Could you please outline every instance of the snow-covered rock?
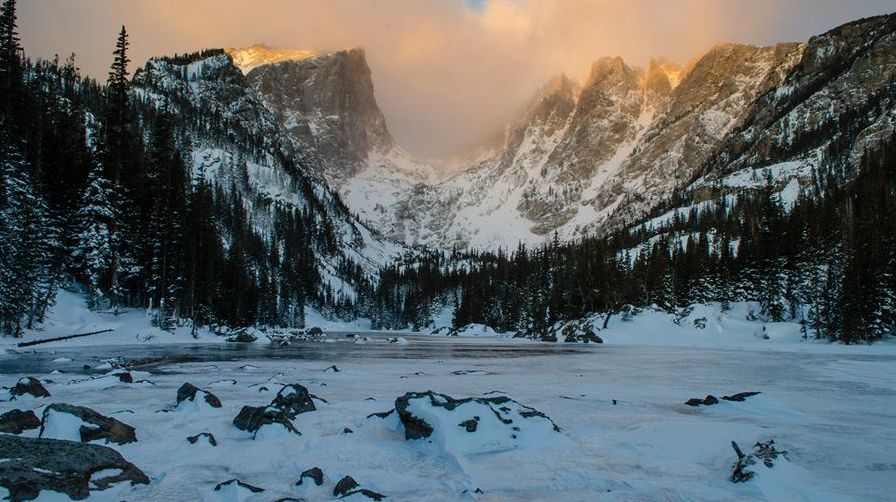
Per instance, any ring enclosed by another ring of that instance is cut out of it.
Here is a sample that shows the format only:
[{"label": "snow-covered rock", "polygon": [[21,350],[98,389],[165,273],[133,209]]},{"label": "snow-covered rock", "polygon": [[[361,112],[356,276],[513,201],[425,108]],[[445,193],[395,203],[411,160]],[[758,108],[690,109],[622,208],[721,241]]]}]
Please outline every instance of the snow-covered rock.
[{"label": "snow-covered rock", "polygon": [[177,401],[175,406],[175,410],[182,411],[188,410],[195,411],[212,408],[221,408],[222,405],[220,399],[215,395],[207,391],[202,390],[189,383],[185,383],[177,390]]},{"label": "snow-covered rock", "polygon": [[61,403],[55,403],[46,407],[43,412],[42,423],[39,436],[43,438],[63,439],[73,441],[88,442],[101,439],[119,445],[136,442],[137,438],[134,427],[113,418],[105,416],[89,408]]},{"label": "snow-covered rock", "polygon": [[12,399],[14,399],[25,396],[36,398],[50,397],[50,394],[38,379],[29,376],[21,378],[14,386],[9,389],[9,393]]},{"label": "snow-covered rock", "polygon": [[458,399],[431,391],[421,393],[407,393],[395,400],[395,410],[403,427],[406,440],[426,439],[453,453],[466,454],[488,453],[549,444],[560,440],[559,435],[560,430],[553,421],[541,412],[517,402],[505,396]]}]

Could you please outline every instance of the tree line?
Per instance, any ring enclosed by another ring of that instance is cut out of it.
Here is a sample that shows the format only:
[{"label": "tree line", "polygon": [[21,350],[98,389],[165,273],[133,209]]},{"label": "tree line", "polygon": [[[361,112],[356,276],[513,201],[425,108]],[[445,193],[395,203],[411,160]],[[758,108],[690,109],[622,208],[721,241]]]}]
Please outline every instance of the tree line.
[{"label": "tree line", "polygon": [[841,173],[842,166],[830,167],[837,172],[816,173],[814,178],[824,184],[817,196],[800,196],[791,209],[784,206],[777,182],[768,176],[755,190],[742,190],[732,197],[718,197],[717,203],[702,210],[693,207],[683,215],[677,211],[660,231],[642,225],[601,238],[591,237],[561,244],[557,239],[531,250],[521,245],[513,251],[457,253],[424,257],[414,266],[391,267],[384,271],[373,297],[372,319],[380,327],[427,326],[435,313],[445,306],[454,306],[454,326],[484,323],[498,329],[540,338],[557,322],[577,319],[597,312],[613,316],[655,304],[680,320],[694,303],[719,302],[724,310],[733,302],[755,302],[757,309],[752,314],[757,320],[801,322],[805,336],[851,343],[876,341],[896,332],[896,138],[891,137],[865,152],[856,171]]}]

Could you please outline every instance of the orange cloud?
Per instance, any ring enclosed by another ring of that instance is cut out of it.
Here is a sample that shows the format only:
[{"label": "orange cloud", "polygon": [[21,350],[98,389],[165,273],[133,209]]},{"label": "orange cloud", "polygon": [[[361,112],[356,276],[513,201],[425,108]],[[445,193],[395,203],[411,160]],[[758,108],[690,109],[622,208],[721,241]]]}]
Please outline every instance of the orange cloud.
[{"label": "orange cloud", "polygon": [[373,72],[378,100],[398,141],[414,150],[431,153],[463,148],[501,127],[548,77],[562,71],[583,79],[595,58],[620,55],[632,64],[644,65],[650,57],[665,57],[685,63],[721,40],[762,44],[803,39],[850,19],[888,11],[892,0],[865,0],[859,3],[836,0],[763,0],[741,1],[696,0],[488,0],[481,9],[471,9],[465,0],[55,0],[31,0],[19,3],[22,39],[29,54],[46,57],[76,51],[84,71],[104,78],[118,25],[127,24],[132,34],[132,59],[139,63],[151,56],[190,51],[208,47],[244,46],[260,42],[285,48],[324,49],[364,46]]}]

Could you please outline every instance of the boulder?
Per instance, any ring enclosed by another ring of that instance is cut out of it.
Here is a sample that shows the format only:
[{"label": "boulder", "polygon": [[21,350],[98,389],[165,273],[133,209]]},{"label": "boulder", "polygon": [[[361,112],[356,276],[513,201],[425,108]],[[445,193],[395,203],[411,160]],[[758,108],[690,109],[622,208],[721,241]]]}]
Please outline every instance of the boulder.
[{"label": "boulder", "polygon": [[235,495],[240,492],[259,493],[266,491],[263,488],[257,487],[241,481],[237,479],[233,479],[220,483],[214,487],[214,491],[219,492],[234,492]]},{"label": "boulder", "polygon": [[300,433],[294,426],[290,420],[283,411],[272,407],[260,407],[244,406],[236,417],[234,418],[233,423],[237,428],[248,432],[257,433],[263,426],[273,424],[280,424],[288,431],[300,435]]},{"label": "boulder", "polygon": [[299,384],[290,384],[282,387],[269,406],[279,409],[288,419],[293,419],[299,414],[317,410],[306,387]]},{"label": "boulder", "polygon": [[322,471],[319,467],[315,467],[308,469],[301,473],[300,478],[296,485],[302,485],[305,478],[309,478],[313,481],[315,485],[320,486],[323,484],[323,480],[324,475]]},{"label": "boulder", "polygon": [[196,444],[200,439],[204,437],[211,446],[216,447],[218,443],[214,435],[208,432],[204,432],[185,438],[192,444]]},{"label": "boulder", "polygon": [[358,483],[350,476],[347,475],[340,480],[335,486],[333,491],[333,495],[337,497],[341,497],[349,494],[353,490],[359,487]]},{"label": "boulder", "polygon": [[719,402],[718,398],[712,395],[707,395],[704,399],[696,398],[692,398],[683,403],[689,406],[694,406],[694,407],[702,405],[714,405]]},{"label": "boulder", "polygon": [[89,408],[61,403],[54,403],[44,408],[40,437],[51,437],[74,440],[79,439],[83,442],[88,442],[101,439],[118,444],[125,444],[137,441],[135,429],[131,426],[111,417],[107,417]]},{"label": "boulder", "polygon": [[329,367],[324,369],[323,371],[326,372],[330,372],[337,373],[341,371],[336,365],[333,365]]},{"label": "boulder", "polygon": [[121,481],[133,484],[147,484],[151,481],[142,471],[122,457],[118,452],[105,446],[53,439],[31,438],[0,434],[0,458],[7,459],[0,463],[0,485],[9,491],[9,499],[13,501],[31,500],[37,497],[43,489],[65,494],[75,500],[88,498],[91,489],[102,490]]},{"label": "boulder", "polygon": [[395,409],[404,428],[406,440],[425,439],[437,442],[447,449],[463,454],[501,451],[551,441],[552,433],[561,431],[552,420],[539,411],[521,404],[505,396],[457,399],[431,391],[421,393],[407,393],[395,400]]},{"label": "boulder", "polygon": [[306,332],[308,335],[313,336],[320,336],[324,335],[324,333],[322,329],[318,327],[310,327]]},{"label": "boulder", "polygon": [[184,383],[177,391],[177,406],[179,406],[183,401],[196,402],[197,394],[209,406],[215,408],[221,408],[222,405],[218,397],[211,393],[200,389],[189,383]]},{"label": "boulder", "polygon": [[242,343],[252,343],[257,341],[257,337],[250,333],[249,333],[247,329],[241,329],[232,333],[225,340],[229,342]]},{"label": "boulder", "polygon": [[26,430],[35,429],[41,427],[41,422],[32,410],[24,411],[18,409],[14,409],[0,415],[0,432],[4,433],[19,434]]},{"label": "boulder", "polygon": [[46,397],[50,397],[50,394],[38,379],[29,376],[21,378],[9,391],[10,394],[13,399],[19,397],[19,396],[30,395],[36,398]]}]

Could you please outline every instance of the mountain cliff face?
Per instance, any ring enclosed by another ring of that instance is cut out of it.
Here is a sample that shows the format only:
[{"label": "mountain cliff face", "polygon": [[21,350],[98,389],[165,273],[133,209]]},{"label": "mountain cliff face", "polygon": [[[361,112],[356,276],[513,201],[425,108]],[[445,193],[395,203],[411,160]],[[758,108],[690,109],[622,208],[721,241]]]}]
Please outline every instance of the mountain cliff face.
[{"label": "mountain cliff face", "polygon": [[775,86],[764,83],[762,92],[743,113],[741,118],[710,156],[684,179],[680,196],[667,211],[644,224],[659,233],[670,214],[685,215],[691,208],[718,206],[743,191],[758,188],[770,180],[784,206],[789,208],[798,196],[823,197],[831,184],[845,184],[855,177],[862,155],[892,137],[896,120],[896,14],[855,21],[815,37],[799,48],[799,56]]},{"label": "mountain cliff face", "polygon": [[[249,72],[248,78],[297,148],[320,158],[318,175],[339,192],[351,210],[392,238],[416,245],[492,248],[542,242],[556,232],[562,238],[607,232],[639,221],[678,192],[698,201],[725,195],[724,175],[800,160],[799,177],[803,187],[821,162],[838,162],[847,170],[864,146],[891,134],[894,16],[883,16],[848,24],[803,44],[789,43],[766,48],[722,43],[685,68],[660,60],[651,61],[646,71],[617,58],[602,58],[593,64],[589,78],[581,87],[563,75],[550,80],[536,95],[519,119],[507,128],[501,146],[489,154],[451,166],[410,156],[395,145],[376,104],[369,69],[360,50],[343,51],[261,66]],[[851,145],[852,155],[835,149]]]},{"label": "mountain cliff face", "polygon": [[351,49],[261,65],[248,72],[246,76],[249,83],[263,98],[265,105],[285,128],[297,149],[310,149],[317,155],[312,164],[319,175],[335,186],[354,176],[364,168],[372,153],[390,150],[394,144],[382,114],[376,103],[370,71],[366,63],[363,49]]}]

